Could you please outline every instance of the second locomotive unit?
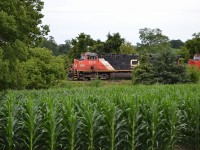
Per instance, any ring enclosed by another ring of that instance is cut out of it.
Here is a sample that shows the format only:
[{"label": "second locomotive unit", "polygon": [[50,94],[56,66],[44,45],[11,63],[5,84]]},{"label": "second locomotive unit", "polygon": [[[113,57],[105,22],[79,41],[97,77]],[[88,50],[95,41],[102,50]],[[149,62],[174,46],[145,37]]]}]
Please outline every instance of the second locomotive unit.
[{"label": "second locomotive unit", "polygon": [[81,59],[74,59],[74,62],[69,69],[68,76],[70,81],[71,80],[91,80],[96,78],[100,79],[104,79],[121,78],[126,79],[131,78],[131,73],[132,75],[133,68],[139,64],[138,60],[139,56],[135,54],[98,54],[89,52],[85,52],[87,53],[81,54]]}]

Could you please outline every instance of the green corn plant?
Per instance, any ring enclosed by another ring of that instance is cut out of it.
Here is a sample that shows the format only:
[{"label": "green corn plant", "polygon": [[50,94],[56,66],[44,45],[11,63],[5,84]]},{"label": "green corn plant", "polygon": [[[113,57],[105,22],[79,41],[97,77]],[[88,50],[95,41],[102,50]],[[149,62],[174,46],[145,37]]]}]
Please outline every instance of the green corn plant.
[{"label": "green corn plant", "polygon": [[136,143],[135,148],[138,149],[150,149],[152,144],[151,144],[152,128],[151,123],[152,123],[151,106],[151,102],[150,95],[146,94],[147,95],[142,94],[139,98],[139,104],[140,102],[139,109],[137,119],[136,129],[135,134],[135,139]]},{"label": "green corn plant", "polygon": [[24,139],[25,149],[27,149],[32,150],[37,149],[37,143],[42,135],[41,127],[42,118],[40,118],[39,113],[39,107],[40,103],[39,101],[35,102],[33,98],[30,96],[28,96],[24,101],[22,104],[23,109],[22,110],[22,123],[23,125],[22,132]]},{"label": "green corn plant", "polygon": [[49,150],[55,150],[58,145],[57,138],[60,134],[61,129],[61,125],[62,117],[58,115],[60,115],[60,110],[57,104],[58,103],[59,103],[58,99],[57,99],[54,97],[50,97],[44,100],[46,103],[46,107],[44,108],[46,112],[44,118],[45,123],[44,124],[44,129],[46,136],[47,134],[46,141]]},{"label": "green corn plant", "polygon": [[84,141],[83,145],[86,145],[83,147],[90,150],[99,149],[100,147],[99,141],[102,129],[101,124],[102,117],[101,115],[101,111],[100,113],[98,109],[97,111],[97,104],[95,103],[92,104],[90,101],[92,99],[90,98],[87,100],[83,101],[81,105],[79,105],[78,109],[79,117],[80,115],[81,125],[81,130],[83,139],[80,141]]},{"label": "green corn plant", "polygon": [[200,116],[199,107],[200,109],[199,104],[199,99],[196,97],[197,98],[192,100],[194,101],[190,102],[193,104],[193,108],[192,106],[193,113],[192,113],[194,116],[194,124],[195,128],[194,126],[195,130],[194,134],[195,136],[195,141],[196,149],[200,149],[200,138],[199,140],[200,136],[199,133],[200,135]]},{"label": "green corn plant", "polygon": [[151,104],[150,112],[151,114],[151,145],[149,149],[154,150],[155,148],[156,150],[158,146],[157,143],[157,135],[158,131],[159,119],[159,107],[158,109],[159,104],[157,100],[154,100]]},{"label": "green corn plant", "polygon": [[[139,115],[139,107],[137,98],[130,98],[130,101],[127,97],[126,100],[128,101],[126,105],[125,104],[126,109],[125,107],[126,111],[125,109],[127,115],[126,120],[127,118],[127,132],[129,136],[129,139],[131,140],[127,140],[128,143],[130,147],[129,148],[129,149],[134,150],[135,150],[135,144],[136,146],[135,137],[135,133],[136,123],[139,118],[138,119]],[[129,106],[126,106],[127,105]]]},{"label": "green corn plant", "polygon": [[0,95],[0,104],[1,102],[0,109],[0,149],[5,149],[4,132],[5,134],[4,130],[5,120],[6,122],[4,115],[5,117],[4,112],[5,107],[4,109],[6,98],[7,92],[1,92]]},{"label": "green corn plant", "polygon": [[178,109],[177,104],[175,101],[169,99],[165,101],[165,107],[167,108],[165,113],[167,113],[166,118],[167,116],[167,120],[166,121],[168,125],[167,126],[169,127],[167,131],[165,132],[168,132],[168,137],[165,138],[168,138],[167,147],[168,150],[173,150],[176,143],[178,139],[179,132],[180,126],[178,126],[182,123],[180,122],[179,122],[181,118],[181,111]]},{"label": "green corn plant", "polygon": [[198,96],[191,92],[191,93],[187,95],[185,100],[184,101],[182,108],[182,111],[184,115],[183,123],[184,121],[186,124],[186,131],[185,129],[183,133],[184,135],[184,146],[187,142],[187,145],[192,146],[193,149],[199,149],[199,136],[200,132],[199,131],[200,124],[199,123],[200,119],[199,108],[199,101]]},{"label": "green corn plant", "polygon": [[199,94],[198,89],[199,85],[194,85],[164,85],[142,86],[114,86],[93,88],[91,87],[82,87],[66,89],[37,90],[29,91],[14,91],[7,93],[1,101],[0,110],[0,149],[66,149],[74,150],[89,149],[107,149],[114,150],[129,149],[133,150],[148,149],[160,149],[165,150],[176,149],[177,146],[182,146],[187,150],[187,146],[194,145],[191,149],[199,149],[199,128],[200,124],[199,103]]},{"label": "green corn plant", "polygon": [[2,149],[12,150],[13,149],[17,146],[15,145],[19,145],[19,143],[17,143],[20,137],[19,137],[17,133],[19,128],[18,126],[18,122],[17,118],[18,110],[19,107],[18,106],[15,102],[15,96],[13,93],[9,93],[5,98],[5,100],[3,104],[2,103],[3,107],[1,111],[1,133],[2,131],[1,142],[2,143],[1,145]]},{"label": "green corn plant", "polygon": [[13,112],[14,106],[12,100],[13,99],[9,99],[6,103],[7,115],[6,114],[7,118],[7,127],[5,127],[6,135],[6,137],[8,145],[8,150],[9,150],[13,149],[14,141],[13,142],[14,133],[13,135],[14,131],[14,126],[16,122],[15,121]]},{"label": "green corn plant", "polygon": [[115,150],[123,148],[123,146],[121,143],[123,142],[123,138],[120,138],[121,135],[123,135],[123,127],[124,127],[126,122],[124,117],[122,117],[123,111],[116,106],[112,102],[108,101],[104,101],[103,108],[103,116],[104,124],[105,124],[103,129],[104,133],[104,141],[101,143],[104,143],[103,147],[106,149]]},{"label": "green corn plant", "polygon": [[61,130],[61,144],[63,145],[63,149],[70,149],[68,150],[80,149],[79,145],[80,146],[81,145],[80,136],[81,124],[80,119],[79,119],[77,114],[78,114],[75,110],[75,106],[73,102],[74,99],[69,96],[65,99],[67,100],[63,99],[62,104],[62,109],[61,113],[63,117],[62,121],[61,122],[62,125]]},{"label": "green corn plant", "polygon": [[[200,125],[200,117],[199,110],[200,106],[199,101],[199,97],[196,93],[195,91],[188,93],[185,102],[185,106],[184,110],[187,111],[184,113],[184,117],[186,117],[184,121],[187,123],[187,130],[186,130],[189,135],[188,139],[187,140],[189,141],[188,145],[193,145],[193,149],[199,149],[200,147],[199,143]],[[188,135],[188,134],[186,135],[187,137]]]}]

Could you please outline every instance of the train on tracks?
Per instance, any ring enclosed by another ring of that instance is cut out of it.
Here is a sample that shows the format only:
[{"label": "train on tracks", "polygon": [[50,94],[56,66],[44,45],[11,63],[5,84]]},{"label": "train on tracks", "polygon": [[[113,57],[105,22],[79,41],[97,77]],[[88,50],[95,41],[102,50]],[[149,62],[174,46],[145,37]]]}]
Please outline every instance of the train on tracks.
[{"label": "train on tracks", "polygon": [[[137,54],[99,54],[95,53],[87,52],[83,54],[82,53],[80,59],[74,59],[74,61],[68,69],[68,79],[71,80],[87,80],[100,79],[104,80],[109,79],[131,79],[132,73],[132,72],[137,65],[139,65],[139,55]],[[195,54],[193,58],[194,59],[189,59],[187,64],[191,66],[197,66],[200,70],[200,54]],[[157,57],[152,55],[150,57],[150,63]],[[177,64],[179,64],[179,60],[182,56],[177,56],[176,60]]]},{"label": "train on tracks", "polygon": [[97,78],[100,79],[104,80],[109,79],[122,79],[120,78],[126,79],[130,79],[132,74],[132,72],[137,65],[139,65],[139,55],[135,54],[100,54],[88,52],[87,52],[83,54],[82,53],[80,59],[74,59],[74,60],[73,64],[69,67],[68,72],[68,76],[69,80],[92,80]]}]

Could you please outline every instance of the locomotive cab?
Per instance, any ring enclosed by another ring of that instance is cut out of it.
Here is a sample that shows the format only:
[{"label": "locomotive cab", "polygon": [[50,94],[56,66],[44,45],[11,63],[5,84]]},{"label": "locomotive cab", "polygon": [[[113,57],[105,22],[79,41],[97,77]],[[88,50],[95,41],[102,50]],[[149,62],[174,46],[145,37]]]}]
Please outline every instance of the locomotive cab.
[{"label": "locomotive cab", "polygon": [[98,55],[95,53],[86,52],[85,54],[81,54],[81,56],[80,60],[98,60]]}]

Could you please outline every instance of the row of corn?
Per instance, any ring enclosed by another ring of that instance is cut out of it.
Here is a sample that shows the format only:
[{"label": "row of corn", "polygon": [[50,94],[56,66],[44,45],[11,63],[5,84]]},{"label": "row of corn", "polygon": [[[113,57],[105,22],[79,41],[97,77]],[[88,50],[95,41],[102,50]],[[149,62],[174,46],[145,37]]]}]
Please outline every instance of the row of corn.
[{"label": "row of corn", "polygon": [[155,85],[151,86],[120,86],[107,88],[103,87],[94,88],[90,87],[82,88],[60,89],[56,89],[36,91],[11,91],[6,93],[2,93],[0,99],[0,149],[3,150],[68,150],[155,150],[163,150],[186,149],[196,150],[200,149],[200,113],[199,109],[200,105],[200,85]]}]

